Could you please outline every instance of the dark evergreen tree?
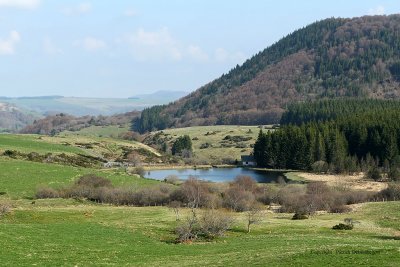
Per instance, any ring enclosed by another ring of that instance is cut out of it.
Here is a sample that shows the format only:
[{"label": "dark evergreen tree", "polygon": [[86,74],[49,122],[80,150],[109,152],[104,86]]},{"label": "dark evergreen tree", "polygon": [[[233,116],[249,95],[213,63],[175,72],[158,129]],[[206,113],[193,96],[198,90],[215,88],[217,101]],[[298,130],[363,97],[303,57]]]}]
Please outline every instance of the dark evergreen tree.
[{"label": "dark evergreen tree", "polygon": [[189,136],[187,135],[183,135],[185,136],[178,137],[175,141],[172,147],[172,154],[175,155],[181,154],[184,150],[191,151],[192,151],[192,142]]}]

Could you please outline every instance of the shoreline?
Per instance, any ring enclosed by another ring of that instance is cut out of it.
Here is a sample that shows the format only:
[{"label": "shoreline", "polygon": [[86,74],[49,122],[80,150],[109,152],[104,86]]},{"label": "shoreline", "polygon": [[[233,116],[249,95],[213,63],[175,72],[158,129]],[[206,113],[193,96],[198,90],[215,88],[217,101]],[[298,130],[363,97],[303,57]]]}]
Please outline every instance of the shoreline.
[{"label": "shoreline", "polygon": [[220,164],[222,165],[153,165],[141,166],[143,167],[145,171],[157,170],[180,169],[201,169],[220,168],[234,168],[239,167],[241,166],[225,164]]}]

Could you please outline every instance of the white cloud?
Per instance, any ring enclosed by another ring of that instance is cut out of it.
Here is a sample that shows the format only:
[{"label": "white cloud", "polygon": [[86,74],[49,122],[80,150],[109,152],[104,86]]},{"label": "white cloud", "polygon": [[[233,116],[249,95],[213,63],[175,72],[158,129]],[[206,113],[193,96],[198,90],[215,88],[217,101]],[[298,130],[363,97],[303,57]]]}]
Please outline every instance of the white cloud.
[{"label": "white cloud", "polygon": [[73,7],[67,7],[62,10],[62,12],[66,15],[75,15],[84,14],[90,12],[92,8],[92,5],[89,3],[88,3],[84,2],[86,3],[81,3]]},{"label": "white cloud", "polygon": [[33,9],[39,6],[41,1],[39,0],[0,0],[0,7],[9,7],[16,8],[29,9]]},{"label": "white cloud", "polygon": [[82,40],[75,41],[73,44],[74,46],[78,46],[82,47],[86,50],[92,52],[104,49],[107,47],[107,43],[102,40],[92,37],[87,37]]},{"label": "white cloud", "polygon": [[377,6],[377,7],[369,9],[368,14],[371,15],[384,15],[385,13],[385,8],[382,6]]},{"label": "white cloud", "polygon": [[6,39],[0,39],[0,55],[11,55],[15,53],[15,47],[17,43],[21,40],[20,34],[16,31],[11,31]]},{"label": "white cloud", "polygon": [[164,27],[158,31],[146,31],[141,28],[133,34],[128,35],[124,38],[127,43],[131,46],[133,53],[136,59],[144,61],[147,60],[162,60],[160,59],[178,60],[182,59],[182,54],[179,43],[172,37],[167,28]]},{"label": "white cloud", "polygon": [[187,48],[188,55],[195,60],[201,62],[206,62],[210,59],[209,58],[208,54],[203,51],[199,46],[191,45]]},{"label": "white cloud", "polygon": [[133,17],[137,15],[137,11],[133,9],[128,9],[124,11],[123,15],[129,17]]},{"label": "white cloud", "polygon": [[61,54],[62,52],[62,50],[57,47],[52,40],[48,37],[45,37],[43,41],[43,51],[47,54],[52,55]]},{"label": "white cloud", "polygon": [[222,48],[219,48],[215,50],[215,54],[214,54],[216,62],[231,62],[236,64],[240,64],[244,62],[246,60],[246,56],[241,52],[230,52]]}]

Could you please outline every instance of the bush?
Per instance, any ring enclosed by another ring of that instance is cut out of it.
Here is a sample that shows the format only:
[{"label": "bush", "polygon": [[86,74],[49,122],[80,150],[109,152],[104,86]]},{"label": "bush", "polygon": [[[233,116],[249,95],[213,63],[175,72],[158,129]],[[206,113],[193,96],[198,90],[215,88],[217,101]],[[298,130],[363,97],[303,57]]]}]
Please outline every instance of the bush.
[{"label": "bush", "polygon": [[262,203],[266,205],[269,205],[273,203],[277,203],[279,187],[275,186],[268,185],[264,185],[264,187],[258,195],[257,193],[257,200]]},{"label": "bush", "polygon": [[165,179],[164,177],[164,182],[175,185],[179,184],[179,177],[175,175],[168,175]]},{"label": "bush", "polygon": [[379,181],[382,178],[380,170],[376,167],[372,167],[372,168],[368,170],[367,175],[366,173],[367,178],[372,179],[375,181]]},{"label": "bush", "polygon": [[400,171],[399,169],[395,167],[391,167],[389,172],[388,173],[388,178],[392,181],[399,181],[400,179]]},{"label": "bush", "polygon": [[400,184],[396,183],[390,183],[387,188],[379,192],[375,197],[375,199],[380,200],[390,200],[395,201],[400,200]]},{"label": "bush", "polygon": [[135,167],[131,172],[131,174],[136,174],[140,176],[140,177],[144,177],[146,173],[145,169],[142,167]]},{"label": "bush", "polygon": [[211,144],[207,142],[208,143],[204,143],[200,145],[200,149],[205,149],[213,146]]},{"label": "bush", "polygon": [[338,206],[334,206],[330,208],[329,212],[334,213],[347,213],[351,211],[351,208],[345,205],[336,205]]},{"label": "bush", "polygon": [[182,223],[177,227],[175,231],[177,235],[177,242],[183,243],[187,242],[191,242],[195,240],[199,237],[202,237],[208,239],[214,239],[223,236],[227,230],[232,226],[233,220],[231,217],[221,213],[215,210],[206,210],[203,214],[199,219],[194,212]]},{"label": "bush", "polygon": [[182,223],[176,227],[175,232],[177,234],[177,238],[176,241],[180,243],[185,243],[194,241],[197,237],[199,232],[199,228],[198,221],[195,215],[187,218],[185,222]]},{"label": "bush", "polygon": [[282,188],[281,188],[277,194],[277,200],[280,205],[281,205],[280,210],[280,212],[286,212],[291,213],[296,211],[300,205],[299,204],[299,199],[305,194],[305,190],[304,186],[298,185],[290,185],[290,184],[286,186]]},{"label": "bush", "polygon": [[75,185],[82,187],[84,186],[96,188],[103,187],[112,187],[112,184],[110,180],[93,174],[89,174],[79,177],[78,179],[75,183]]},{"label": "bush", "polygon": [[255,197],[253,193],[249,191],[244,190],[240,185],[236,184],[232,184],[224,193],[224,206],[234,211],[240,212],[241,211],[245,211],[249,209],[249,205],[255,201]]},{"label": "bush", "polygon": [[60,196],[60,194],[58,190],[48,187],[42,187],[38,189],[37,188],[36,195],[35,193],[36,198],[40,199],[51,198],[59,198]]},{"label": "bush", "polygon": [[351,230],[355,227],[351,224],[346,224],[340,223],[332,227],[332,229],[337,230]]},{"label": "bush", "polygon": [[329,167],[329,165],[324,161],[317,161],[313,163],[311,167],[313,172],[318,173],[326,173],[328,171]]},{"label": "bush", "polygon": [[[187,203],[188,207],[194,208],[203,207],[207,205],[211,193],[207,184],[193,177],[191,177],[185,181],[180,187],[180,191],[181,195],[180,196],[184,198],[182,199],[173,199],[180,201],[184,203]],[[178,192],[174,193],[177,194]]]},{"label": "bush", "polygon": [[233,222],[233,218],[225,214],[218,212],[215,210],[207,210],[203,215],[200,220],[200,228],[201,232],[200,234],[207,238],[212,239],[223,236],[226,231],[230,228]]},{"label": "bush", "polygon": [[301,220],[308,219],[308,216],[305,214],[297,213],[296,212],[292,218],[292,220]]}]

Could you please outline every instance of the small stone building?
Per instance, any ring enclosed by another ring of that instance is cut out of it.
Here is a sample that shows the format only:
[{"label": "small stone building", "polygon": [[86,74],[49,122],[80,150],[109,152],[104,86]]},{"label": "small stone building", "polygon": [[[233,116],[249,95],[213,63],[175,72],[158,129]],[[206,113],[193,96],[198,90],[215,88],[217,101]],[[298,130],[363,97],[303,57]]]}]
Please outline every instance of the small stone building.
[{"label": "small stone building", "polygon": [[253,156],[249,155],[243,155],[241,156],[242,166],[256,166],[257,164]]}]

